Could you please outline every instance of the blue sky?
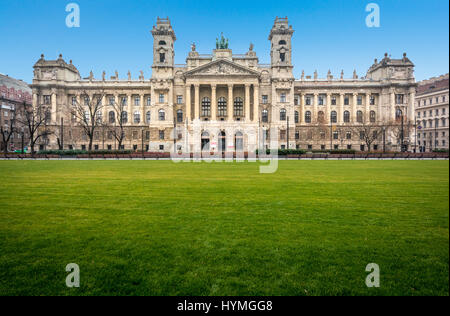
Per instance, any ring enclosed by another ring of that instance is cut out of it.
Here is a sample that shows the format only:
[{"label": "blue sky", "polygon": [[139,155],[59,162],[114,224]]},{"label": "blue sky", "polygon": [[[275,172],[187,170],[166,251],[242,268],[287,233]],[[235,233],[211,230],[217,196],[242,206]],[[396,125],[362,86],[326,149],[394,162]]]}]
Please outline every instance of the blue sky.
[{"label": "blue sky", "polygon": [[[449,72],[449,2],[445,0],[358,0],[276,1],[230,0],[226,1],[182,0],[121,0],[0,0],[0,35],[1,41],[0,72],[31,83],[33,67],[42,52],[49,59],[56,59],[60,52],[67,61],[71,58],[85,78],[91,69],[98,78],[104,69],[109,77],[117,69],[121,78],[125,78],[129,69],[137,79],[139,70],[143,70],[147,79],[151,75],[152,52],[152,39],[150,31],[158,16],[163,17],[169,16],[177,37],[175,63],[184,63],[191,44],[195,42],[200,53],[210,53],[215,46],[215,40],[222,31],[228,37],[234,53],[245,53],[252,41],[261,63],[270,63],[270,44],[267,38],[276,16],[287,16],[295,31],[293,39],[293,52],[294,74],[298,79],[303,68],[306,74],[312,74],[317,69],[320,77],[325,77],[329,68],[336,77],[343,68],[346,77],[350,77],[354,69],[363,76],[375,58],[381,59],[386,51],[394,58],[400,58],[405,51],[416,66],[416,78],[420,80]],[[78,3],[81,11],[81,28],[67,28],[65,6],[70,2]],[[366,28],[366,5],[372,2],[377,3],[381,11],[381,28]]]}]

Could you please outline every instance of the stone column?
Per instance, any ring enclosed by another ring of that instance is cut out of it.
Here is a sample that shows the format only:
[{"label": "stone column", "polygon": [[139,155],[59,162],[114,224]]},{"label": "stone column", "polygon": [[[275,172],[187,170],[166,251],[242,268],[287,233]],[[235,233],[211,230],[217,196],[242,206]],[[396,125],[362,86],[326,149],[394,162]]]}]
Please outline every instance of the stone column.
[{"label": "stone column", "polygon": [[156,104],[156,95],[154,87],[152,85],[151,90],[151,106],[157,105]]},{"label": "stone column", "polygon": [[233,95],[233,84],[228,84],[228,110],[228,121],[232,121],[233,119],[233,108],[234,104]]},{"label": "stone column", "polygon": [[331,93],[327,93],[326,104],[326,121],[330,122],[331,124]]},{"label": "stone column", "polygon": [[132,94],[128,94],[127,97],[127,102],[128,119],[129,125],[134,125],[134,108],[133,110],[134,103],[132,99]]},{"label": "stone column", "polygon": [[344,94],[341,93],[340,96],[339,103],[338,120],[338,124],[342,125],[344,121]]},{"label": "stone column", "polygon": [[390,115],[389,116],[388,121],[395,121],[395,93],[393,90],[390,94],[390,99],[389,110]]},{"label": "stone column", "polygon": [[258,122],[259,120],[259,115],[260,111],[259,106],[259,85],[254,85],[254,111],[253,116],[254,122]]},{"label": "stone column", "polygon": [[168,91],[168,100],[169,106],[173,107],[174,104],[173,99],[173,87],[171,83]]},{"label": "stone column", "polygon": [[412,122],[414,122],[415,118],[415,93],[416,93],[414,88],[410,88],[409,93],[409,98],[408,115],[408,119]]},{"label": "stone column", "polygon": [[194,114],[195,112],[194,120],[200,118],[200,86],[199,84],[195,84],[194,86],[195,90],[194,103]]},{"label": "stone column", "polygon": [[[303,105],[303,101],[302,94],[300,93],[296,94],[298,95],[298,99],[299,105],[298,103],[299,111],[299,122],[298,122],[299,124],[302,123],[303,119],[302,118],[304,110]],[[295,98],[295,95],[294,96]]]},{"label": "stone column", "polygon": [[186,113],[186,120],[191,120],[191,85],[189,84],[187,85],[186,86],[186,95],[185,99]]},{"label": "stone column", "polygon": [[145,124],[145,117],[146,119],[145,110],[145,96],[144,94],[140,94],[140,105],[141,111],[140,109],[141,115],[141,125],[144,126]]},{"label": "stone column", "polygon": [[108,123],[108,102],[106,94],[102,96],[102,119],[104,123]]},{"label": "stone column", "polygon": [[365,119],[366,123],[370,123],[370,93],[366,93],[365,104]]},{"label": "stone column", "polygon": [[312,120],[313,123],[318,122],[318,93],[314,93],[313,102]]},{"label": "stone column", "polygon": [[56,115],[57,107],[57,95],[56,91],[52,91],[51,100],[51,124],[55,124],[59,123],[57,121]]},{"label": "stone column", "polygon": [[215,121],[216,119],[217,121],[217,97],[216,93],[217,87],[215,84],[212,84],[211,87],[211,120]]},{"label": "stone column", "polygon": [[249,84],[245,84],[245,120],[247,122],[249,122],[251,118],[250,113],[250,86]]}]

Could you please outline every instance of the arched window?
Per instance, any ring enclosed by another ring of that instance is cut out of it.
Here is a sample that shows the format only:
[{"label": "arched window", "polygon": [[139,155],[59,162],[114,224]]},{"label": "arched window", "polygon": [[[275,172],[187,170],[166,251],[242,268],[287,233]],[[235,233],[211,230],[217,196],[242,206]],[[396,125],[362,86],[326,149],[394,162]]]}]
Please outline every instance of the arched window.
[{"label": "arched window", "polygon": [[135,124],[139,124],[141,119],[140,118],[140,112],[136,111],[134,113],[134,122]]},{"label": "arched window", "polygon": [[280,40],[279,43],[279,45],[286,45],[287,44],[285,40]]},{"label": "arched window", "polygon": [[201,138],[201,147],[202,151],[209,151],[210,149],[210,138],[209,133],[205,131],[205,132],[202,133]]},{"label": "arched window", "polygon": [[227,101],[224,97],[220,97],[218,101],[218,115],[221,117],[226,117],[227,115]]},{"label": "arched window", "polygon": [[397,109],[396,111],[395,118],[396,116],[396,120],[401,120],[403,115],[403,113],[401,109]]},{"label": "arched window", "polygon": [[224,152],[226,151],[226,133],[223,131],[221,131],[219,135],[219,139],[218,146],[219,151]]},{"label": "arched window", "polygon": [[146,122],[149,123],[150,123],[151,119],[151,113],[152,112],[148,111],[146,113]]},{"label": "arched window", "polygon": [[167,44],[166,43],[165,41],[159,41],[159,45],[163,46]]},{"label": "arched window", "polygon": [[234,117],[242,117],[244,114],[243,105],[243,101],[240,97],[236,97],[234,101]]},{"label": "arched window", "polygon": [[331,114],[331,122],[333,123],[337,123],[337,113],[336,111],[332,111]]},{"label": "arched window", "polygon": [[243,149],[243,134],[241,132],[237,132],[235,135],[235,150],[238,151],[242,151]]},{"label": "arched window", "polygon": [[374,111],[370,111],[370,121],[371,123],[375,123],[376,121],[376,112]]},{"label": "arched window", "polygon": [[324,123],[325,121],[325,116],[323,111],[319,111],[318,114],[318,122],[320,123]]},{"label": "arched window", "polygon": [[299,123],[299,112],[297,111],[296,110],[294,115],[295,119],[295,123]]},{"label": "arched window", "polygon": [[182,123],[183,121],[183,112],[180,108],[177,112],[177,121],[178,123]]},{"label": "arched window", "polygon": [[122,124],[126,124],[128,121],[128,113],[125,111],[123,111],[122,114]]},{"label": "arched window", "polygon": [[357,111],[357,122],[359,123],[363,123],[363,112],[361,111]]},{"label": "arched window", "polygon": [[286,111],[285,109],[281,109],[280,112],[280,121],[285,121],[286,119]]},{"label": "arched window", "polygon": [[305,123],[311,123],[311,113],[310,111],[306,111],[305,114]]},{"label": "arched window", "polygon": [[209,98],[208,97],[204,97],[202,100],[201,111],[201,116],[204,117],[210,117],[211,115],[211,102]]},{"label": "arched window", "polygon": [[159,121],[165,121],[165,111],[161,109],[158,113]]},{"label": "arched window", "polygon": [[348,111],[344,111],[344,123],[349,123],[350,121],[350,112]]},{"label": "arched window", "polygon": [[114,124],[115,122],[115,113],[114,111],[110,111],[109,114],[109,122],[110,124]]},{"label": "arched window", "polygon": [[265,108],[262,112],[262,121],[263,123],[267,123],[268,121],[268,112]]}]

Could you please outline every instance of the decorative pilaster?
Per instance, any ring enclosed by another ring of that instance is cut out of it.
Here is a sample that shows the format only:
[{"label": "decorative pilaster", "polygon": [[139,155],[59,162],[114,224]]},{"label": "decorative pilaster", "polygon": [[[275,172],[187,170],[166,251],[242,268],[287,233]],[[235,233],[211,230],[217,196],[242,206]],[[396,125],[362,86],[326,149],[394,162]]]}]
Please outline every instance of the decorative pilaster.
[{"label": "decorative pilaster", "polygon": [[212,84],[211,87],[211,120],[215,121],[216,119],[217,121],[217,86],[214,84]]},{"label": "decorative pilaster", "polygon": [[229,84],[228,87],[228,109],[227,107],[228,113],[228,120],[231,121],[233,120],[233,107],[234,103],[233,96],[233,84]]},{"label": "decorative pilaster", "polygon": [[250,86],[251,85],[247,84],[245,86],[245,121],[248,122],[249,122],[251,117],[250,114]]}]

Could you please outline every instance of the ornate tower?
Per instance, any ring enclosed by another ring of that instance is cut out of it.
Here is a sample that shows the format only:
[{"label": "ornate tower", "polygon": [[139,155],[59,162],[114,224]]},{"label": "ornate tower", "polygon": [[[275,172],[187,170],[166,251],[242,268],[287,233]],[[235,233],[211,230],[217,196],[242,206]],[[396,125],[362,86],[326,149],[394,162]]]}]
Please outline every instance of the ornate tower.
[{"label": "ornate tower", "polygon": [[276,17],[275,21],[270,33],[269,38],[271,42],[271,56],[272,76],[286,78],[293,77],[292,70],[293,69],[292,62],[292,58],[291,39],[294,32],[293,28],[288,24],[288,18],[282,18]]},{"label": "ornate tower", "polygon": [[153,50],[153,60],[152,73],[153,77],[163,77],[172,76],[173,69],[174,65],[174,42],[176,41],[176,37],[171,25],[169,18],[163,19],[158,17],[156,26],[153,27],[152,32],[151,30],[154,39]]}]

